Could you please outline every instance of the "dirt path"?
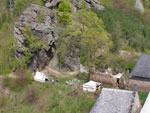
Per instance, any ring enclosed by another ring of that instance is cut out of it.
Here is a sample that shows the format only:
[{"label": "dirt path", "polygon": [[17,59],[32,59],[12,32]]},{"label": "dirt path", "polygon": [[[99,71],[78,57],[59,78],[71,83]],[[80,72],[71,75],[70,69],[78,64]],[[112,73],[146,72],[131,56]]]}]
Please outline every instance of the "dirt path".
[{"label": "dirt path", "polygon": [[51,67],[50,63],[49,65],[45,67],[42,71],[43,72],[47,75],[49,76],[62,77],[62,78],[71,77],[76,75],[80,72],[79,71],[69,72],[63,72],[55,69]]}]

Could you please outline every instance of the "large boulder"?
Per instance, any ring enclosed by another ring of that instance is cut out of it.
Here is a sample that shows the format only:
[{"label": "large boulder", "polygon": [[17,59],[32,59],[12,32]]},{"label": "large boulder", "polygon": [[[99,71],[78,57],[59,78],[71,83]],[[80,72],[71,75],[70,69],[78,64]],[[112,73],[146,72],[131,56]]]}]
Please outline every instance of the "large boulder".
[{"label": "large boulder", "polygon": [[[24,32],[24,31],[28,25],[29,27],[30,25],[33,35],[40,38],[38,39],[40,40],[44,38],[45,38],[46,42],[49,47],[48,49],[43,49],[36,51],[35,52],[33,57],[32,58],[30,65],[31,70],[35,71],[35,70],[43,68],[48,62],[52,57],[53,56],[52,53],[53,48],[55,48],[55,42],[57,39],[58,38],[54,30],[55,26],[56,22],[57,24],[57,19],[56,12],[55,10],[46,8],[41,6],[35,5],[32,4],[32,5],[27,8],[20,17],[18,21],[15,24],[14,29],[14,33],[16,38],[18,42],[18,48],[15,54],[17,58],[21,59],[24,55],[26,46],[26,38]],[[42,17],[39,17],[39,14],[42,13]],[[43,21],[39,20],[39,18],[43,18]]]}]

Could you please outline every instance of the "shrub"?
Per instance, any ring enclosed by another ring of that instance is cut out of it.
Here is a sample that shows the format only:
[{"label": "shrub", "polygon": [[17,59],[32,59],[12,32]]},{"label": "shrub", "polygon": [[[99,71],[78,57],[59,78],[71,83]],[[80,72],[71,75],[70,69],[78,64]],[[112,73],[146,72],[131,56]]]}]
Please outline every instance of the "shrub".
[{"label": "shrub", "polygon": [[14,12],[20,14],[24,9],[30,2],[32,0],[16,0],[14,1],[15,7],[15,11],[17,12]]},{"label": "shrub", "polygon": [[38,93],[38,88],[36,86],[32,85],[33,86],[29,86],[25,89],[24,96],[24,101],[30,104],[35,104],[37,102],[39,94]]},{"label": "shrub", "polygon": [[41,23],[44,22],[45,18],[45,15],[44,10],[41,10],[38,15],[37,17],[39,22]]},{"label": "shrub", "polygon": [[3,84],[4,86],[9,88],[14,91],[19,91],[23,89],[23,88],[29,84],[31,84],[33,80],[32,74],[26,69],[21,68],[19,69],[14,73],[16,75],[12,77],[7,76],[3,78]]},{"label": "shrub", "polygon": [[2,89],[0,89],[0,108],[5,107],[9,102],[9,98],[10,98],[9,94],[8,94]]},{"label": "shrub", "polygon": [[90,76],[88,73],[84,73],[82,74],[78,74],[77,77],[81,80],[88,81]]},{"label": "shrub", "polygon": [[71,19],[70,20],[71,12],[72,8],[69,2],[65,0],[62,0],[59,6],[58,10],[60,15],[59,20],[60,22],[65,23],[69,22]]},{"label": "shrub", "polygon": [[50,47],[45,44],[42,44],[47,41],[43,38],[41,39],[38,39],[40,38],[33,35],[33,34],[30,26],[27,26],[24,32],[24,35],[26,39],[26,45],[25,54],[23,58],[22,58],[24,63],[28,66],[30,64],[31,60],[31,59],[34,55],[35,52],[42,49],[46,48],[49,49]]},{"label": "shrub", "polygon": [[25,87],[26,85],[32,83],[33,78],[31,72],[28,71],[28,70],[21,68],[19,69],[17,69],[17,71],[15,73],[16,78],[14,80],[14,84],[17,86]]}]

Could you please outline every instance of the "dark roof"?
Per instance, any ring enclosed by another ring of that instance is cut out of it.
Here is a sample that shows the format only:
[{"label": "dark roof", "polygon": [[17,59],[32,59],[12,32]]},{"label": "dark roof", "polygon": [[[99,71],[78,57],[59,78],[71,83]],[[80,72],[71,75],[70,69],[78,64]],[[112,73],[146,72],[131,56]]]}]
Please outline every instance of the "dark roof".
[{"label": "dark roof", "polygon": [[132,101],[134,97],[134,93],[133,91],[129,91],[116,89],[103,88],[102,92],[101,93],[93,107],[90,112],[91,113],[128,113],[130,110],[130,106],[131,108]]},{"label": "dark roof", "polygon": [[131,73],[131,77],[137,77],[146,78],[150,78],[150,55],[142,54],[144,55],[141,55],[136,65]]}]

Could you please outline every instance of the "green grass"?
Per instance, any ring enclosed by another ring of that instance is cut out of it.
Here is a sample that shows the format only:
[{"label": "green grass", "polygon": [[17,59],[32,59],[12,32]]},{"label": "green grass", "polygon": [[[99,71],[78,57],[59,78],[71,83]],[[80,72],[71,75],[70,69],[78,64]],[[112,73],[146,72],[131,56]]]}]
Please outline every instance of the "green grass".
[{"label": "green grass", "polygon": [[[0,108],[0,112],[7,113],[88,113],[94,104],[96,99],[94,93],[85,93],[81,90],[83,89],[76,89],[76,90],[69,86],[66,86],[64,82],[65,82],[66,79],[59,79],[60,82],[56,84],[52,85],[50,82],[46,83],[41,83],[35,82],[34,81],[32,85],[29,85],[29,87],[33,85],[37,86],[39,97],[39,98],[35,104],[28,104],[22,100],[25,92],[24,91],[26,90],[19,92],[11,92],[11,96],[10,103],[5,108],[1,109]],[[76,92],[76,94],[72,94],[69,92]],[[67,80],[69,80],[68,78]]]},{"label": "green grass", "polygon": [[148,93],[149,92],[139,92],[139,96],[141,103],[142,107],[143,106],[146,99],[147,99]]},{"label": "green grass", "polygon": [[98,0],[102,5],[111,6],[113,5],[113,1],[111,0]]}]

